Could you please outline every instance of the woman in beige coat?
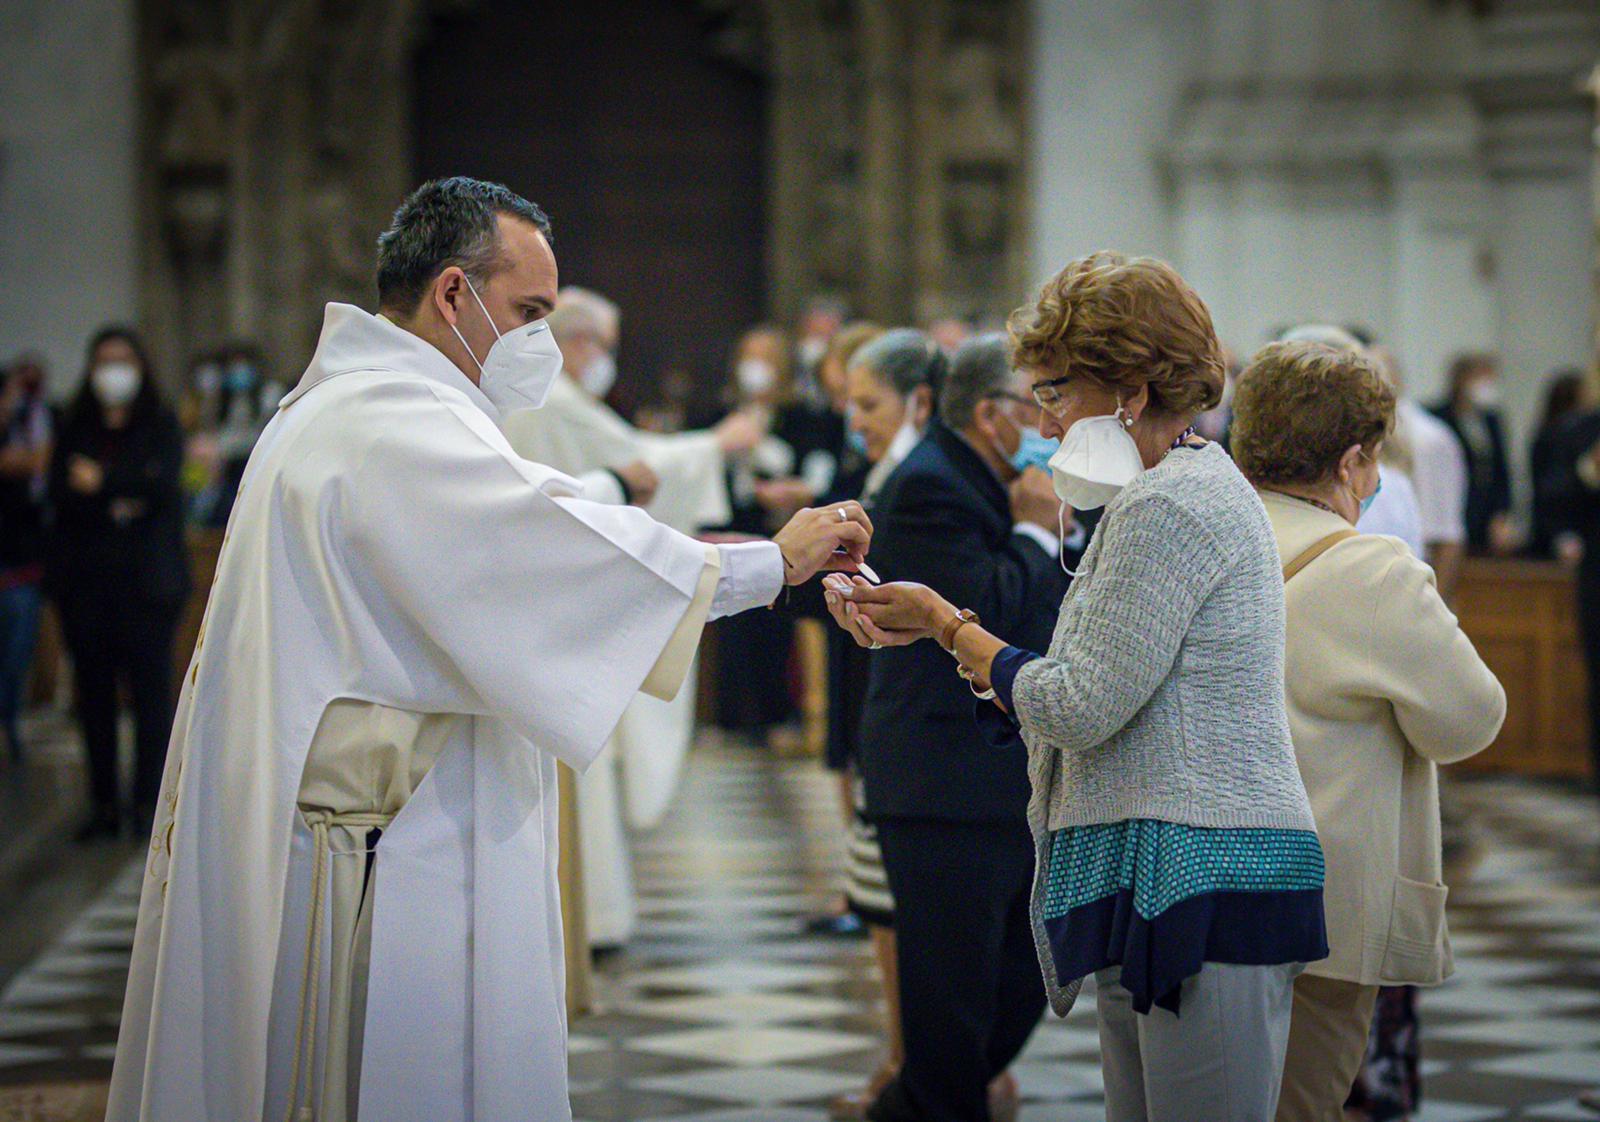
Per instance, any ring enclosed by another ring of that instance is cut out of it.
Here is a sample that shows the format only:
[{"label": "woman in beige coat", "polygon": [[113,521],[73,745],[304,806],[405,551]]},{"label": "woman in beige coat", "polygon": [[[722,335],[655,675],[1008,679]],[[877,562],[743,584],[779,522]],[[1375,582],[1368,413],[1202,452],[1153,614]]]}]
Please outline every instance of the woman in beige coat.
[{"label": "woman in beige coat", "polygon": [[1352,527],[1378,487],[1378,449],[1393,427],[1395,398],[1376,367],[1362,354],[1309,343],[1276,343],[1261,350],[1241,377],[1234,397],[1233,451],[1240,467],[1260,491],[1277,539],[1286,579],[1287,635],[1286,685],[1292,737],[1326,857],[1325,911],[1330,956],[1310,966],[1296,982],[1289,1044],[1277,1122],[1337,1122],[1361,1061],[1379,985],[1436,985],[1452,972],[1442,879],[1437,767],[1483,751],[1498,733],[1505,714],[1505,693],[1436,591],[1434,573],[1395,538],[1357,533]]}]

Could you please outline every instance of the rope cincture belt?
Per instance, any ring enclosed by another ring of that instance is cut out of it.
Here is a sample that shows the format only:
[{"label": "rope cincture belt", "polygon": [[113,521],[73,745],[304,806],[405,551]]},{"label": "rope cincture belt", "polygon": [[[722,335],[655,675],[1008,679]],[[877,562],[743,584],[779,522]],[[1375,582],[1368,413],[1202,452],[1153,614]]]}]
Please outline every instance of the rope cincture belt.
[{"label": "rope cincture belt", "polygon": [[[312,833],[314,849],[310,911],[307,924],[307,943],[298,1014],[293,1071],[284,1122],[315,1122],[315,1045],[320,997],[320,962],[321,936],[328,858],[335,855],[345,856],[371,853],[367,848],[333,853],[330,846],[329,827],[344,827],[360,829],[386,829],[393,820],[393,815],[376,812],[338,812],[301,809],[301,814]],[[301,1105],[302,1073],[304,1077],[305,1105]]]}]

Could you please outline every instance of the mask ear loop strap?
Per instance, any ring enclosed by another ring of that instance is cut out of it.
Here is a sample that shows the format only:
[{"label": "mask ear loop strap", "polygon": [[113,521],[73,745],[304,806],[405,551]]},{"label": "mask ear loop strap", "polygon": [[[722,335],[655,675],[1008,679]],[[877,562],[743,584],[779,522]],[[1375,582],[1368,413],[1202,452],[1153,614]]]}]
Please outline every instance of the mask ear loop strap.
[{"label": "mask ear loop strap", "polygon": [[[498,341],[502,336],[483,302],[477,293],[468,276],[463,271],[463,279],[489,324],[496,335]],[[455,324],[451,322],[450,327],[469,355],[479,367],[481,376],[484,368],[482,362],[477,359],[475,354],[457,328]]]},{"label": "mask ear loop strap", "polygon": [[1065,561],[1065,503],[1058,505],[1058,563],[1063,571],[1070,577],[1077,578],[1079,571],[1075,571],[1068,568]]}]

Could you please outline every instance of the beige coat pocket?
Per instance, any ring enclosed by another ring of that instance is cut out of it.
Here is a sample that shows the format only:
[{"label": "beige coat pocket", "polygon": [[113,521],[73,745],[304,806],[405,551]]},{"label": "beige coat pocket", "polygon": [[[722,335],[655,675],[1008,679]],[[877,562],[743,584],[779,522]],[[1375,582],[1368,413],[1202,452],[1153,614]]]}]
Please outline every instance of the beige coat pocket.
[{"label": "beige coat pocket", "polygon": [[1431,985],[1442,982],[1449,969],[1449,955],[1445,933],[1445,907],[1448,888],[1442,884],[1427,884],[1396,876],[1386,951],[1381,968],[1382,985],[1408,984]]}]

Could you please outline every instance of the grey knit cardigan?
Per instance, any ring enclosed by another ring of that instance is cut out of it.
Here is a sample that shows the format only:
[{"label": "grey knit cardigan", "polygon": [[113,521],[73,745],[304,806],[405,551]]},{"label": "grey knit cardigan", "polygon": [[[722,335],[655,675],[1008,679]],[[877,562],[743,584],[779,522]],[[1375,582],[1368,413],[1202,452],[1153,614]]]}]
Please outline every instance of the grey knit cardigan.
[{"label": "grey knit cardigan", "polygon": [[1013,702],[1028,751],[1032,792],[1028,815],[1038,855],[1031,909],[1035,938],[1052,1007],[1064,1016],[1082,981],[1057,979],[1042,920],[1052,830],[1146,818],[1199,827],[1316,830],[1297,765],[1285,705],[1285,603],[1278,547],[1262,502],[1223,449],[1215,443],[1199,448],[1180,448],[1129,484],[1107,507],[1059,614],[1048,656],[1024,664],[1014,683]]}]

